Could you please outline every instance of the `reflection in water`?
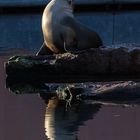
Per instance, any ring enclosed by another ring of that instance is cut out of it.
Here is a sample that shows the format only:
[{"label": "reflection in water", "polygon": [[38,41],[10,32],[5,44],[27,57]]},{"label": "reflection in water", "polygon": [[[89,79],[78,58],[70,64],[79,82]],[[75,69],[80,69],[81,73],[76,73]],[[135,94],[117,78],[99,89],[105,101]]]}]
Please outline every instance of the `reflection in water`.
[{"label": "reflection in water", "polygon": [[17,94],[34,93],[41,93],[47,95],[48,98],[55,96],[56,96],[60,99],[58,100],[63,100],[67,101],[67,102],[66,106],[71,104],[71,100],[76,101],[82,100],[82,101],[90,103],[97,103],[97,102],[101,104],[107,103],[112,104],[129,104],[127,105],[134,104],[139,104],[140,102],[140,82],[130,81],[105,82],[101,82],[93,83],[94,82],[86,83],[49,83],[39,82],[39,83],[36,81],[27,83],[18,81],[19,82],[13,81],[13,82],[7,78],[7,88],[9,88],[12,92]]},{"label": "reflection in water", "polygon": [[42,98],[48,103],[46,108],[45,121],[45,125],[46,133],[47,137],[51,139],[52,140],[78,140],[76,132],[78,131],[79,126],[83,125],[85,121],[86,121],[93,118],[93,117],[99,110],[101,106],[97,104],[91,105],[93,104],[86,104],[82,102],[72,102],[72,106],[66,109],[66,105],[65,107],[66,102],[61,100],[61,101],[56,97],[51,98],[48,102],[48,96],[46,99],[45,96],[41,95]]},{"label": "reflection in water", "polygon": [[[80,126],[84,125],[88,120],[98,119],[94,116],[100,109],[104,107],[103,105],[111,105],[120,106],[129,105],[131,106],[140,104],[140,83],[138,82],[136,83],[132,81],[117,82],[93,83],[77,83],[73,84],[63,83],[37,83],[37,81],[32,83],[16,82],[12,81],[12,82],[7,83],[7,87],[17,94],[34,93],[39,93],[41,98],[45,101],[46,105],[45,119],[44,124],[46,136],[51,140],[77,140],[78,138],[79,130]],[[104,122],[100,124],[100,120],[98,123],[102,126]],[[94,134],[97,132],[95,127]],[[106,122],[107,126],[109,124]],[[98,114],[100,114],[101,110]],[[93,126],[94,128],[95,122]]]}]

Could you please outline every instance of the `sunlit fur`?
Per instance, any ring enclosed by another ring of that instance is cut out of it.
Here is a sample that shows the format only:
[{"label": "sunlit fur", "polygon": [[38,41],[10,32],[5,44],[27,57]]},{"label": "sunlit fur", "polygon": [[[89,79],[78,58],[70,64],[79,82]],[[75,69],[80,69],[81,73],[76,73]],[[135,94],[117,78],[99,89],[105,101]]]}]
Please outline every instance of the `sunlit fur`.
[{"label": "sunlit fur", "polygon": [[[74,17],[73,16],[73,11],[72,7],[68,4],[67,0],[52,0],[46,7],[43,14],[42,19],[42,28],[44,36],[44,40],[46,40],[46,42],[45,42],[47,45],[53,52],[58,53],[59,51],[52,42],[53,42],[54,38],[54,36],[59,39],[57,32],[59,32],[59,30],[63,30],[63,26],[61,24],[61,20],[66,16]],[[55,32],[55,36],[54,34]]]},{"label": "sunlit fur", "polygon": [[[43,13],[42,20],[42,28],[44,39],[44,40],[46,47],[44,48],[48,48],[47,47],[54,53],[62,53],[68,51],[75,50],[77,47],[77,50],[83,50],[91,48],[96,48],[102,45],[102,42],[98,34],[92,30],[87,27],[84,26],[84,25],[77,21],[73,14],[73,1],[65,0],[52,0],[46,7]],[[41,49],[40,52],[44,50],[42,49]]]}]

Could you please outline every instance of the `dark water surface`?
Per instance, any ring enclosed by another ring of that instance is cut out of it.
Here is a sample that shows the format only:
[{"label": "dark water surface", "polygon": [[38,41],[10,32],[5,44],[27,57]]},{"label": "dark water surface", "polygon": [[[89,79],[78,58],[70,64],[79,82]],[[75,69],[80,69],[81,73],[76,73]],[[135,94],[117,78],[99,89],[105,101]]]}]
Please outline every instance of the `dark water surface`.
[{"label": "dark water surface", "polygon": [[44,102],[37,96],[39,95],[28,95],[16,96],[10,93],[8,89],[6,89],[5,76],[4,66],[4,62],[7,61],[8,56],[0,56],[0,139],[3,140],[46,140],[46,138],[44,130],[44,120],[45,108],[46,106]]},{"label": "dark water surface", "polygon": [[67,108],[65,102],[60,102],[57,97],[50,98],[43,93],[27,94],[17,95],[13,93],[8,89],[6,89],[6,76],[4,68],[4,64],[11,55],[18,54],[18,55],[27,53],[28,52],[17,50],[15,51],[13,50],[12,54],[3,52],[1,52],[0,61],[0,140],[46,140],[50,137],[50,140],[140,140],[140,119],[140,106],[136,104],[132,106],[118,105],[113,106],[108,104],[104,105],[80,102],[76,102]]}]

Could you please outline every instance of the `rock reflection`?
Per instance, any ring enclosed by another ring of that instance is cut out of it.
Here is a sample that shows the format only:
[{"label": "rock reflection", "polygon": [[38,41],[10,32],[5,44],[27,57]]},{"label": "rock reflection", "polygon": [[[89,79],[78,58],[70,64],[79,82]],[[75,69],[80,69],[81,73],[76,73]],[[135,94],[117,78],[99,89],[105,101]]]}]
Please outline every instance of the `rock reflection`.
[{"label": "rock reflection", "polygon": [[79,126],[84,125],[84,122],[88,120],[93,118],[94,116],[99,110],[101,106],[102,105],[96,104],[86,104],[83,102],[79,101],[75,102],[72,101],[70,106],[66,109],[66,101],[62,100],[59,100],[57,96],[50,98],[52,99],[48,99],[48,96],[43,95],[45,94],[40,94],[40,96],[44,99],[47,104],[45,118],[45,124],[46,136],[51,140],[77,140],[77,133]]}]

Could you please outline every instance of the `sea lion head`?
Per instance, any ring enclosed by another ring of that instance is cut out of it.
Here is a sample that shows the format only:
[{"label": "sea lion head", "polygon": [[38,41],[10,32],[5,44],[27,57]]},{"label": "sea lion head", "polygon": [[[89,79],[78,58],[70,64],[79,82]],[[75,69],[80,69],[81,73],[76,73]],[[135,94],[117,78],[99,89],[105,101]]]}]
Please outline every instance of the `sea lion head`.
[{"label": "sea lion head", "polygon": [[67,0],[68,4],[73,8],[74,8],[74,0]]}]

